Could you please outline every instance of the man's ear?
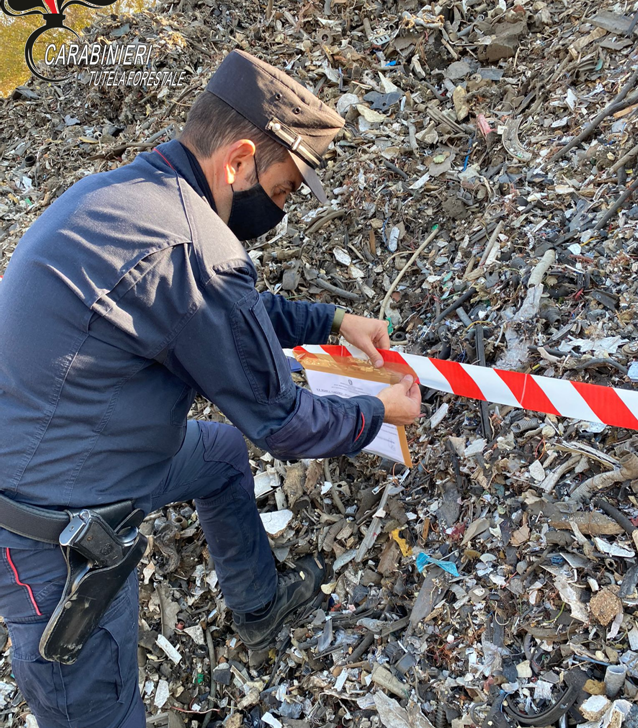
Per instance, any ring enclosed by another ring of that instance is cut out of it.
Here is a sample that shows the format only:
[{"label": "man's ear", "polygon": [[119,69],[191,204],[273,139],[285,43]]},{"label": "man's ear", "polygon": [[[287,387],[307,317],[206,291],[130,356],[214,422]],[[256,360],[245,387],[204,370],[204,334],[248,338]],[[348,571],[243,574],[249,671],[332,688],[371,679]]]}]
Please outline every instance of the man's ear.
[{"label": "man's ear", "polygon": [[254,157],[256,148],[254,143],[248,139],[243,139],[235,142],[229,147],[226,157],[224,166],[226,183],[232,185],[235,181],[237,176],[240,172],[242,165],[246,166]]}]

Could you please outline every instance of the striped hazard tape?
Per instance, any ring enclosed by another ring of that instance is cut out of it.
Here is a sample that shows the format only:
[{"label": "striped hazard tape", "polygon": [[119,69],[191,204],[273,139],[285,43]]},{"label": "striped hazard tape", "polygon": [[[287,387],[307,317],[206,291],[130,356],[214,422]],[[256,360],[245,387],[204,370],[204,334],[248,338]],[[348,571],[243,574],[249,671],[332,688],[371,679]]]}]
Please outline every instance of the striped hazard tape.
[{"label": "striped hazard tape", "polygon": [[[379,350],[385,362],[384,368],[398,374],[410,373],[424,386],[460,396],[596,423],[638,430],[638,391],[596,385],[480,366],[401,353],[390,350]],[[338,373],[350,372],[350,376],[377,379],[375,371],[361,352],[353,347],[334,345],[307,345],[293,350],[296,357],[304,367]]]}]

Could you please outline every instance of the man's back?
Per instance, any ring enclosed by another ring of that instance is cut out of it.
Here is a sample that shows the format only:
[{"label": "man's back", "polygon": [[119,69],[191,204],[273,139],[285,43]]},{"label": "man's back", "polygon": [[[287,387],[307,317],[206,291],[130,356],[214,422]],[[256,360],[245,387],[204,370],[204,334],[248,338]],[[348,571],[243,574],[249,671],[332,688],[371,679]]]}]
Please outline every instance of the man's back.
[{"label": "man's back", "polygon": [[[162,350],[162,339],[184,312],[178,310],[181,303],[187,307],[196,296],[191,235],[177,178],[152,167],[145,154],[130,165],[77,182],[36,221],[18,245],[0,287],[0,453],[3,465],[2,491],[15,498],[42,505],[72,506],[93,505],[133,496],[149,477],[158,483],[170,459],[180,447],[193,394],[190,387],[152,358]],[[154,309],[158,327],[149,326],[149,319],[135,320],[117,302],[136,285],[137,300]],[[162,281],[182,287],[180,291],[161,290]]]}]

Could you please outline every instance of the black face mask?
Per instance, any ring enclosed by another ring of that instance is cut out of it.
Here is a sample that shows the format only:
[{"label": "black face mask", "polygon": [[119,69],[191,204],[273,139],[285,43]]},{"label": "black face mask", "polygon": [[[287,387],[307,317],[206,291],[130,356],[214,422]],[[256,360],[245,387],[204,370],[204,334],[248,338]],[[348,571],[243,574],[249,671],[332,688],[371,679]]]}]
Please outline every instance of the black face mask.
[{"label": "black face mask", "polygon": [[285,213],[268,195],[259,182],[256,165],[257,184],[247,190],[235,192],[233,188],[233,194],[228,226],[240,241],[250,240],[259,237],[275,227],[282,221]]}]

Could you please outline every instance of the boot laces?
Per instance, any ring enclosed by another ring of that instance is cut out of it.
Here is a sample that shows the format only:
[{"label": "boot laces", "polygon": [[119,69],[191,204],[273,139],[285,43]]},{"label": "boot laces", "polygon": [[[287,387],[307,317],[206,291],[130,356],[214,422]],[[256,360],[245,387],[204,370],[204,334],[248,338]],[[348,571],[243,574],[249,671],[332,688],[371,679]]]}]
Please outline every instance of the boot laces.
[{"label": "boot laces", "polygon": [[283,573],[279,573],[279,585],[284,588],[288,586],[296,583],[302,581],[302,578],[299,572],[291,569]]}]

